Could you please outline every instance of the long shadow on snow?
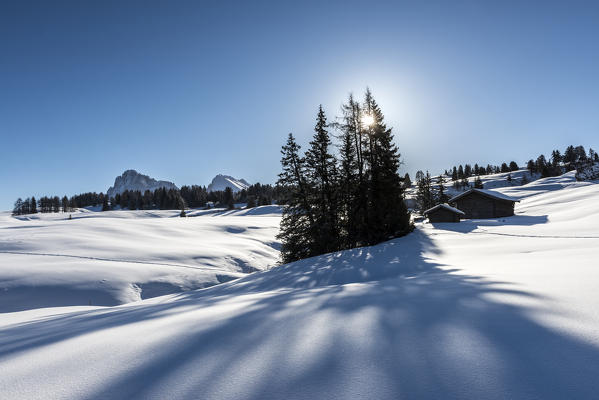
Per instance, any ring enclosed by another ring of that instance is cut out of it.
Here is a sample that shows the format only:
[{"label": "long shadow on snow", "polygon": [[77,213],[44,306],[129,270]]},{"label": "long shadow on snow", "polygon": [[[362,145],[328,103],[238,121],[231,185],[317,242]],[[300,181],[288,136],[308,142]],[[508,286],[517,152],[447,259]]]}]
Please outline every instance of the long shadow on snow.
[{"label": "long shadow on snow", "polygon": [[490,295],[535,296],[502,283],[457,273],[432,262],[427,255],[438,251],[427,236],[418,231],[406,237],[376,246],[323,256],[284,266],[212,288],[176,296],[177,301],[160,304],[143,304],[50,317],[42,321],[12,326],[1,331],[0,350],[0,361],[9,355],[51,344],[90,332],[133,324],[179,311],[183,313],[246,297],[249,302],[244,309],[208,326],[194,322],[193,313],[175,336],[154,343],[145,353],[148,358],[137,368],[106,382],[91,398],[244,398],[248,399],[305,398],[442,398],[529,399],[593,398],[599,390],[596,373],[599,369],[599,352],[597,348],[540,324],[528,316],[529,309],[492,300]]}]

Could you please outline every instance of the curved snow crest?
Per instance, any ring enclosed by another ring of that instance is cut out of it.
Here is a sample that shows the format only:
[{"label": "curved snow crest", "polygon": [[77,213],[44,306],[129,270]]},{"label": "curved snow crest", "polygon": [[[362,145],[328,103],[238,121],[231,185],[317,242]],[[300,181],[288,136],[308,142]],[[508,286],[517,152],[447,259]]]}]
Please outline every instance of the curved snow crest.
[{"label": "curved snow crest", "polygon": [[125,190],[134,191],[139,191],[143,193],[147,190],[153,191],[161,188],[178,190],[178,187],[170,181],[156,180],[146,175],[139,173],[132,169],[125,171],[122,175],[117,177],[113,186],[108,189],[107,194],[109,197],[113,197],[117,194],[122,194]]},{"label": "curved snow crest", "polygon": [[238,179],[231,176],[219,174],[213,178],[212,182],[208,185],[207,190],[208,192],[217,191],[224,191],[227,187],[231,188],[233,192],[238,192],[244,189],[247,189],[250,185],[246,180],[242,179]]}]

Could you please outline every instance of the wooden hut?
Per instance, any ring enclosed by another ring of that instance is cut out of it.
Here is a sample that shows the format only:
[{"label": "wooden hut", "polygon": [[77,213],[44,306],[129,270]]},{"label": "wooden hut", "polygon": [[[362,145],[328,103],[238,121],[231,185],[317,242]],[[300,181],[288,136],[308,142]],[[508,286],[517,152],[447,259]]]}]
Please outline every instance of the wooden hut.
[{"label": "wooden hut", "polygon": [[460,210],[453,207],[447,204],[439,204],[425,211],[424,214],[430,220],[428,221],[433,223],[438,222],[459,222],[461,218],[466,214]]},{"label": "wooden hut", "polygon": [[518,200],[494,191],[474,188],[464,192],[450,199],[449,203],[465,213],[465,218],[473,219],[494,218],[506,217],[514,215],[514,205]]}]

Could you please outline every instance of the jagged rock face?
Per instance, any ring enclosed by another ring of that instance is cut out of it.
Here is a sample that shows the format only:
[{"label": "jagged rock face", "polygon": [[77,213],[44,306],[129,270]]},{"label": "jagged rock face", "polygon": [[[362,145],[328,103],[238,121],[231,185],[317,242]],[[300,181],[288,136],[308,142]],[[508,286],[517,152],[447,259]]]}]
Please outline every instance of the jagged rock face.
[{"label": "jagged rock face", "polygon": [[122,194],[125,190],[145,192],[147,190],[153,191],[160,188],[173,189],[179,189],[174,183],[167,181],[158,181],[146,175],[141,174],[134,170],[127,170],[122,175],[117,177],[113,186],[108,189],[107,194],[109,197],[113,197],[117,194]]},{"label": "jagged rock face", "polygon": [[207,189],[209,191],[223,191],[226,187],[230,187],[234,193],[248,188],[251,185],[243,179],[237,179],[233,177],[225,175],[220,174],[214,177]]}]

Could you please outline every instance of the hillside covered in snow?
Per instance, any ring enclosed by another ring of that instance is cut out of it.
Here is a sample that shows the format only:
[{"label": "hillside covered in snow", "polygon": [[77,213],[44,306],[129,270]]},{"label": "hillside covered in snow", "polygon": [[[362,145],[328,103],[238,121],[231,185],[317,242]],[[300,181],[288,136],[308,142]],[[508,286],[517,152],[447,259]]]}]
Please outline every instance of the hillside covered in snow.
[{"label": "hillside covered in snow", "polygon": [[[574,172],[559,177],[539,179],[526,185],[498,188],[501,193],[520,198],[514,217],[491,220],[468,220],[453,224],[419,224],[412,234],[374,246],[323,255],[259,272],[210,288],[153,298],[113,307],[82,306],[38,309],[0,315],[0,386],[7,399],[61,398],[228,399],[351,399],[593,399],[599,392],[599,291],[599,183],[575,181]],[[225,231],[233,236],[247,234],[244,250],[234,241],[226,248],[262,258],[272,242],[271,223],[214,216],[171,220],[162,227],[174,236],[185,232],[183,243],[165,251],[165,263],[186,263],[217,246],[202,244]],[[57,232],[47,222],[34,220],[4,223],[0,230],[35,232],[40,243]],[[99,245],[95,256],[108,257],[117,250],[125,256],[131,243],[119,244],[125,234]],[[139,256],[156,253],[163,243],[149,222],[170,220],[137,218],[156,242],[137,251]],[[82,244],[71,247],[66,238],[38,251],[86,253]],[[60,282],[66,263],[57,261],[34,268],[35,273],[55,274]],[[10,242],[5,233],[1,244],[17,251],[32,251],[24,235]],[[113,231],[109,223],[97,217],[95,227],[109,233]],[[16,259],[19,255],[2,255],[3,261]],[[201,240],[191,239],[191,232],[200,232]],[[104,245],[111,249],[104,254],[99,251]],[[80,236],[91,232],[81,229]]]},{"label": "hillside covered in snow", "polygon": [[71,213],[38,214],[13,217],[5,213],[0,217],[0,312],[18,311],[32,308],[74,305],[92,305],[111,306],[167,294],[207,287],[274,266],[277,262],[279,244],[275,237],[278,230],[280,212],[277,206],[265,206],[247,210],[226,211],[222,210],[190,210],[187,218],[180,218],[177,210],[115,211],[97,212],[84,209]]}]

